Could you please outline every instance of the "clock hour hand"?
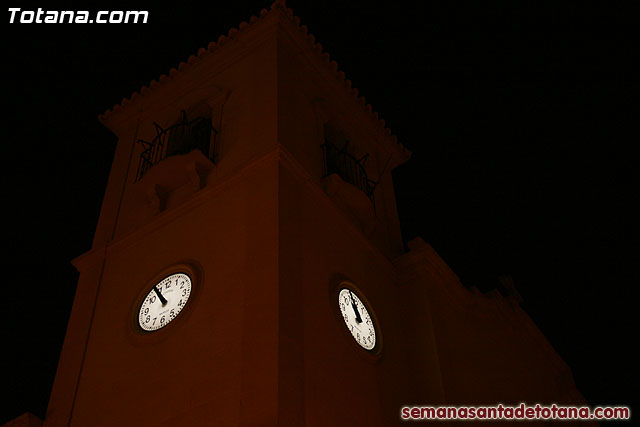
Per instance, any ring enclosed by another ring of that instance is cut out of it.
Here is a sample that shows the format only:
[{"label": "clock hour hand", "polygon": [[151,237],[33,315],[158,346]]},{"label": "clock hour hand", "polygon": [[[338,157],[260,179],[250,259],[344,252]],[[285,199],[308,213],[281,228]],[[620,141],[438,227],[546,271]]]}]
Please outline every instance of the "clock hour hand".
[{"label": "clock hour hand", "polygon": [[362,319],[360,315],[356,305],[353,299],[353,295],[350,290],[349,294],[350,293],[352,309],[353,309],[356,317],[356,322],[358,323],[362,323]]},{"label": "clock hour hand", "polygon": [[153,286],[155,287],[153,288],[155,292],[162,304],[164,306],[167,302],[166,298],[164,298],[158,289],[157,286]]}]

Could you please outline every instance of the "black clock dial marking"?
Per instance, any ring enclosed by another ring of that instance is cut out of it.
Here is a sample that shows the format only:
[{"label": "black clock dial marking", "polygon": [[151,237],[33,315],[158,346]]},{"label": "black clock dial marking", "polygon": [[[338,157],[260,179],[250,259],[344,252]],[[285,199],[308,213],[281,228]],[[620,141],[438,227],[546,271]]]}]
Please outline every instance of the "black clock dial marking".
[{"label": "black clock dial marking", "polygon": [[372,351],[376,348],[377,344],[374,320],[369,313],[369,309],[357,293],[346,287],[340,290],[338,296],[339,309],[344,319],[347,328],[355,341],[365,350]]},{"label": "black clock dial marking", "polygon": [[357,308],[357,306],[354,301],[352,292],[350,290],[349,292],[351,299],[351,305],[354,311],[355,315],[356,322],[359,324],[362,323],[362,319]]},{"label": "black clock dial marking", "polygon": [[164,298],[158,289],[155,285],[153,289],[161,302],[163,306],[167,304],[167,302],[166,298]]}]

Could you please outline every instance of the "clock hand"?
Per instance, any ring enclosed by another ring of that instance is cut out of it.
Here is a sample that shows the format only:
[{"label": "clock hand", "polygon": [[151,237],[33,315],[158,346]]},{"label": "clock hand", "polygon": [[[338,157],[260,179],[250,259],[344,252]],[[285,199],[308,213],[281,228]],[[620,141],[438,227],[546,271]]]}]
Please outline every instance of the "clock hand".
[{"label": "clock hand", "polygon": [[355,314],[357,323],[362,323],[362,319],[357,308],[356,304],[355,304],[353,299],[353,295],[351,291],[349,291],[351,299],[351,304]]},{"label": "clock hand", "polygon": [[155,292],[162,304],[164,306],[167,302],[166,298],[164,298],[158,289],[157,286],[153,286],[155,287],[153,288]]}]

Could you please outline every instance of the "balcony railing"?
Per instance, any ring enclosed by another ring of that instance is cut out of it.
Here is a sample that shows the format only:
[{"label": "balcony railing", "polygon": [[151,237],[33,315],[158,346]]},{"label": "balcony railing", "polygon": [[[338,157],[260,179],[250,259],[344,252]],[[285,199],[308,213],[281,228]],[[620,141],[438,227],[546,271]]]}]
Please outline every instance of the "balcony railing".
[{"label": "balcony railing", "polygon": [[342,180],[354,186],[364,192],[370,200],[375,210],[375,204],[374,191],[378,183],[368,178],[364,164],[369,156],[367,154],[359,159],[357,159],[347,151],[348,140],[341,149],[326,140],[322,146],[324,154],[325,176],[336,173],[340,176]]},{"label": "balcony railing", "polygon": [[207,157],[215,163],[215,142],[218,131],[213,126],[210,118],[197,118],[191,121],[187,120],[186,114],[183,110],[183,116],[182,121],[165,129],[154,123],[156,130],[156,137],[150,142],[143,140],[137,141],[143,145],[143,150],[140,156],[138,168],[136,176],[136,181],[140,180],[149,169],[156,164],[166,158],[175,155],[185,154],[198,149]]}]

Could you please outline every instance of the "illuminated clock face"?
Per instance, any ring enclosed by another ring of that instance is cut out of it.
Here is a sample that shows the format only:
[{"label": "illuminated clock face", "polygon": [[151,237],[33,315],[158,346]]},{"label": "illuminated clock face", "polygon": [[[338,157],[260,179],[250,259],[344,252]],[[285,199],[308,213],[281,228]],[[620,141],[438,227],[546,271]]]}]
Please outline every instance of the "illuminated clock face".
[{"label": "illuminated clock face", "polygon": [[192,284],[191,279],[186,273],[175,273],[163,279],[154,286],[149,292],[145,298],[139,310],[139,324],[142,329],[146,331],[155,331],[167,325],[176,318],[185,306],[191,293]]},{"label": "illuminated clock face", "polygon": [[348,288],[342,288],[338,295],[338,300],[340,312],[348,329],[353,337],[360,346],[367,350],[373,350],[376,345],[376,328],[373,320],[367,308],[362,301],[354,291]]}]

